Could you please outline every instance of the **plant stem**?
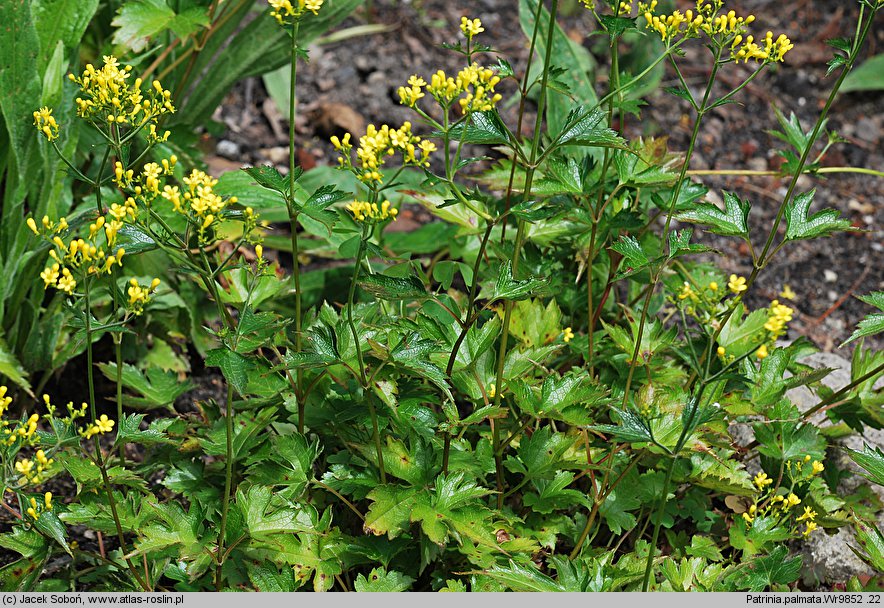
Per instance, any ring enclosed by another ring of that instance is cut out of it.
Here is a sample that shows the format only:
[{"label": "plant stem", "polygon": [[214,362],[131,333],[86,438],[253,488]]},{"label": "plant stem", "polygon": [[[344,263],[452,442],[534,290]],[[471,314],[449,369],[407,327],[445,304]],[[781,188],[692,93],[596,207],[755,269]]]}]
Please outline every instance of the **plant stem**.
[{"label": "plant stem", "polygon": [[[289,188],[287,203],[290,225],[293,267],[292,274],[293,286],[295,297],[295,352],[299,354],[302,350],[302,296],[300,284],[299,250],[297,213],[295,209],[295,188],[296,184],[295,145],[296,99],[297,59],[297,42],[300,21],[296,20],[292,29],[290,54],[291,58],[290,82],[289,119]],[[296,372],[297,379],[296,390],[296,396],[298,407],[298,431],[300,435],[304,433],[305,404],[301,389],[303,382],[303,368],[298,368]]]},{"label": "plant stem", "polygon": [[[667,247],[667,239],[675,209],[687,172],[700,130],[704,115],[709,110],[708,103],[719,67],[720,49],[716,56],[707,84],[703,99],[698,110],[694,126],[681,170],[671,196],[661,241],[661,247]],[[626,408],[629,398],[631,385],[637,363],[647,316],[647,312],[662,270],[662,269],[654,274],[642,307],[641,316],[626,382],[621,406]]]},{"label": "plant stem", "polygon": [[[788,177],[777,171],[769,170],[714,169],[716,170],[689,170],[686,175],[695,176],[755,176]],[[823,167],[815,169],[803,169],[801,174],[833,174],[846,173],[863,174],[877,177],[884,178],[884,171],[880,171],[868,168],[860,167],[839,166],[835,167]]]},{"label": "plant stem", "polygon": [[[649,588],[650,580],[653,568],[653,564],[657,543],[659,537],[660,525],[665,507],[668,490],[677,456],[672,454],[666,472],[663,487],[659,501],[655,519],[651,542],[648,548],[649,552],[642,583],[642,591],[647,592]],[[654,517],[653,512],[650,517]]]},{"label": "plant stem", "polygon": [[222,578],[224,547],[228,517],[233,471],[233,449],[232,442],[234,430],[233,395],[232,385],[228,382],[227,387],[225,420],[226,424],[226,449],[225,472],[225,487],[222,499],[222,516],[219,534],[215,583],[216,592],[222,590]]},{"label": "plant stem", "polygon": [[[149,587],[139,574],[132,561],[127,557],[128,551],[119,516],[116,508],[116,504],[100,445],[98,433],[92,437],[96,456],[96,461],[102,476],[103,484],[117,533],[121,551],[131,573],[143,590],[150,591]],[[90,280],[87,276],[84,283],[85,322],[87,361],[87,380],[89,395],[89,404],[92,423],[96,424],[96,404],[94,383],[92,337],[90,286]]]},{"label": "plant stem", "polygon": [[377,414],[374,406],[371,385],[367,378],[359,337],[353,318],[353,312],[356,287],[363,257],[366,250],[366,242],[369,237],[368,226],[364,224],[355,263],[354,273],[352,278],[348,295],[347,312],[347,321],[354,341],[359,369],[359,379],[365,393],[373,428],[373,439],[375,444],[381,483],[386,483],[386,476]]}]

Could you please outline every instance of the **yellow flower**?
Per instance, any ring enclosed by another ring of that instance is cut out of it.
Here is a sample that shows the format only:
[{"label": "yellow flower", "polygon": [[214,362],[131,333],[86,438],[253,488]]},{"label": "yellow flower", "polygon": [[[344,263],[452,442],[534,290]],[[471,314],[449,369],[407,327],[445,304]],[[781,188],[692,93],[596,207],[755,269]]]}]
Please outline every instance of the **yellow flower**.
[{"label": "yellow flower", "polygon": [[150,303],[150,297],[160,284],[160,280],[155,278],[147,287],[140,285],[137,279],[131,278],[127,292],[129,299],[129,307],[136,316],[142,314],[147,303]]},{"label": "yellow flower", "polygon": [[812,473],[815,474],[820,474],[825,468],[821,461],[814,461],[812,464]]},{"label": "yellow flower", "polygon": [[495,397],[496,395],[496,386],[493,382],[487,391],[487,397],[490,399]]},{"label": "yellow flower", "polygon": [[34,124],[37,128],[49,141],[53,141],[59,137],[59,127],[55,119],[52,115],[52,110],[46,107],[42,107],[37,111],[33,112]]},{"label": "yellow flower", "polygon": [[270,14],[277,20],[280,25],[285,25],[301,18],[308,11],[315,15],[317,15],[323,4],[324,0],[290,0],[267,0],[272,10]]},{"label": "yellow flower", "polygon": [[769,478],[764,472],[760,472],[754,477],[753,481],[754,485],[760,490],[763,490],[767,486],[773,484],[773,479]]},{"label": "yellow flower", "polygon": [[355,220],[361,222],[373,222],[382,221],[391,218],[395,220],[398,213],[397,209],[391,207],[390,201],[386,200],[379,206],[375,203],[370,203],[362,201],[354,201],[345,207],[352,213]]},{"label": "yellow flower", "polygon": [[46,492],[44,496],[44,505],[46,510],[52,510],[52,493],[50,492]]},{"label": "yellow flower", "polygon": [[113,420],[109,419],[107,415],[101,415],[99,419],[95,422],[98,427],[100,433],[105,433],[111,432],[113,427],[115,423]]},{"label": "yellow flower", "polygon": [[723,346],[719,346],[716,351],[718,356],[722,358],[724,358],[725,354],[726,354],[726,350]]},{"label": "yellow flower", "polygon": [[748,288],[745,277],[739,276],[735,274],[731,274],[728,283],[728,287],[732,293],[738,295],[747,290]]},{"label": "yellow flower", "polygon": [[806,522],[806,527],[803,533],[803,537],[807,537],[814,531],[818,528],[818,526],[815,522],[811,521]]},{"label": "yellow flower", "polygon": [[801,503],[801,499],[797,497],[794,493],[790,493],[786,498],[784,502],[785,507],[788,508],[792,506],[796,506]]},{"label": "yellow flower", "polygon": [[4,385],[0,387],[0,417],[5,413],[5,411],[12,402],[12,398],[6,396],[8,391],[7,387]]},{"label": "yellow flower", "polygon": [[464,16],[461,19],[461,23],[460,28],[463,34],[470,40],[475,36],[485,31],[479,18],[470,20],[470,19]]},{"label": "yellow flower", "polygon": [[804,509],[804,513],[800,516],[795,519],[799,522],[807,520],[812,521],[816,518],[817,514],[811,507],[805,505]]},{"label": "yellow flower", "polygon": [[711,282],[710,282],[708,286],[710,290],[714,292],[718,290],[719,286],[717,282],[713,281]]},{"label": "yellow flower", "polygon": [[34,465],[33,461],[29,459],[23,459],[16,462],[15,468],[23,477],[30,478]]},{"label": "yellow flower", "polygon": [[570,342],[570,340],[574,338],[574,334],[571,327],[566,327],[563,331],[563,341],[566,343]]},{"label": "yellow flower", "polygon": [[755,356],[760,360],[761,360],[769,356],[767,345],[762,344],[756,351]]},{"label": "yellow flower", "polygon": [[793,300],[797,297],[795,293],[788,284],[784,284],[781,293],[779,294],[783,299]]}]

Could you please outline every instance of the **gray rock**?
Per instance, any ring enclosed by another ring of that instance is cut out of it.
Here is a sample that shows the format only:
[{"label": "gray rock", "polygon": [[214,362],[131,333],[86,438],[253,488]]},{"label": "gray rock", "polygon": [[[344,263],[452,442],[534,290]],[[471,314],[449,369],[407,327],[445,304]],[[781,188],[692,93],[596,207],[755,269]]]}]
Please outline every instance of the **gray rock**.
[{"label": "gray rock", "polygon": [[[803,578],[806,584],[844,582],[854,575],[875,574],[873,570],[856,556],[850,548],[857,545],[852,528],[845,527],[830,535],[821,530],[813,533],[808,539],[801,541],[797,545],[803,556],[804,569]],[[815,368],[834,368],[832,372],[821,381],[836,392],[851,381],[851,362],[837,354],[820,352],[806,357],[800,361]],[[854,435],[838,441],[841,446],[856,450],[862,449],[863,444],[884,447],[884,431],[866,428],[863,436]],[[802,412],[812,408],[820,401],[807,387],[798,387],[787,392],[787,396]],[[862,470],[851,460],[844,449],[829,451],[838,468],[858,473]],[[848,495],[854,492],[865,480],[857,474],[841,482],[838,489],[839,494]],[[823,412],[817,412],[809,419],[817,426],[827,426],[832,425]],[[871,484],[874,491],[884,500],[884,488]]]}]

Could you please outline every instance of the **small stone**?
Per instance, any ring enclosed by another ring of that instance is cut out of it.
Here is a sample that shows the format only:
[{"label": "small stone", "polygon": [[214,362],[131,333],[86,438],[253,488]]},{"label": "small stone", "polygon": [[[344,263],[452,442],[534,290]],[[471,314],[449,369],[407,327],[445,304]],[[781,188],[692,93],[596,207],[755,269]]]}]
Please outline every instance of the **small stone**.
[{"label": "small stone", "polygon": [[832,283],[836,282],[838,278],[838,274],[834,271],[830,269],[826,269],[823,271],[824,279],[827,282]]},{"label": "small stone", "polygon": [[277,146],[259,150],[259,155],[274,164],[283,164],[287,162],[289,152],[287,147]]},{"label": "small stone", "polygon": [[839,296],[837,292],[832,290],[828,290],[827,295],[828,299],[833,302],[837,300]]},{"label": "small stone", "polygon": [[748,168],[753,171],[766,171],[768,167],[768,164],[766,159],[758,157],[755,157],[748,160],[747,165]]},{"label": "small stone", "polygon": [[241,153],[239,145],[233,141],[222,139],[216,144],[216,152],[219,156],[231,159],[235,159],[239,157]]}]

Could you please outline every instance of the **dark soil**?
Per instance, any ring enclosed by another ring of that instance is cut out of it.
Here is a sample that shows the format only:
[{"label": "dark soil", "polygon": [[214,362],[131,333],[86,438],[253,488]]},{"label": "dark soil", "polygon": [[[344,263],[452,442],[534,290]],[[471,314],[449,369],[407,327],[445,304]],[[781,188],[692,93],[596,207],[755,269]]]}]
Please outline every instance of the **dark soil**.
[{"label": "dark soil", "polygon": [[[480,16],[486,29],[481,40],[498,51],[520,75],[526,64],[527,43],[519,27],[516,0],[484,0],[477,2],[375,0],[372,21],[390,27],[386,32],[310,49],[310,63],[299,68],[297,127],[300,163],[306,170],[317,164],[332,164],[337,156],[327,141],[330,135],[363,131],[366,124],[397,123],[414,119],[412,112],[399,104],[396,88],[412,74],[430,75],[439,68],[455,72],[462,58],[440,46],[456,40],[461,15]],[[786,32],[795,44],[785,63],[764,73],[739,95],[740,104],[722,106],[706,118],[691,170],[778,169],[780,143],[766,131],[778,127],[772,105],[798,116],[805,130],[810,130],[835,78],[825,78],[826,63],[832,55],[824,40],[849,35],[858,5],[841,0],[809,1],[731,0],[728,5],[740,14],[755,13],[758,31]],[[827,240],[795,243],[781,251],[761,275],[748,300],[751,306],[766,306],[787,283],[796,293],[792,337],[805,334],[824,351],[836,350],[871,308],[853,296],[884,289],[882,179],[844,173],[818,177],[801,177],[798,192],[817,188],[813,210],[834,206],[864,232],[841,234]],[[215,171],[233,170],[245,164],[276,164],[281,171],[287,170],[287,125],[258,77],[238,85],[214,118],[229,126],[209,163]],[[832,147],[822,166],[884,167],[881,140],[884,112],[880,92],[841,95],[834,104],[828,126],[849,141]],[[662,91],[679,83],[670,67],[659,90],[652,95],[639,120],[629,116],[623,129],[627,137],[668,135],[672,151],[684,151],[692,125],[689,103]],[[789,180],[769,177],[704,176],[703,181],[710,189],[709,200],[720,201],[722,189],[734,192],[754,203],[750,221],[756,248],[763,244]],[[601,38],[592,37],[592,17],[576,2],[561,2],[566,14],[560,21],[570,37],[590,48]],[[718,260],[726,272],[749,274],[752,260],[745,246],[732,239],[705,236],[706,241],[726,254]],[[696,44],[681,64],[689,86],[701,87],[709,73],[709,55]],[[738,84],[753,68],[744,64],[724,70],[723,83]],[[878,28],[871,39],[869,55],[881,51],[884,31]],[[343,27],[364,23],[364,15],[356,14]],[[398,228],[416,227],[414,219]],[[598,74],[607,74],[607,67],[600,64]],[[866,342],[880,348],[881,339]]]}]

